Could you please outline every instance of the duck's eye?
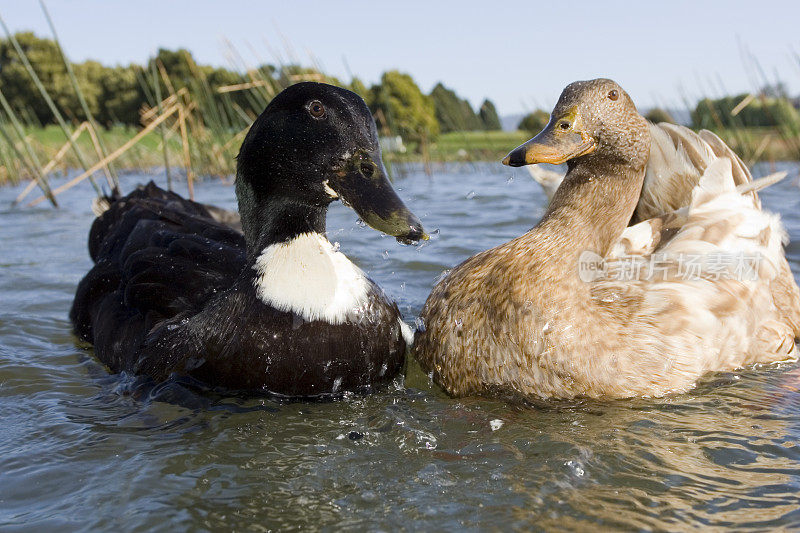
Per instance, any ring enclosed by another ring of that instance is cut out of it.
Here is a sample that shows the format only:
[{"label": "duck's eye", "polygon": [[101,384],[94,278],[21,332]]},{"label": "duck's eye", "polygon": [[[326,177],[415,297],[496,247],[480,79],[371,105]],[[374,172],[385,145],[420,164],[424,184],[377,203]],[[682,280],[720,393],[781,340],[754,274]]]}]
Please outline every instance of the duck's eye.
[{"label": "duck's eye", "polygon": [[566,121],[563,121],[559,123],[559,127],[563,130],[568,130],[570,127],[570,123]]},{"label": "duck's eye", "polygon": [[365,161],[360,163],[360,171],[363,176],[367,178],[371,178],[373,176],[375,169],[374,165]]},{"label": "duck's eye", "polygon": [[325,115],[325,109],[321,102],[315,100],[310,102],[308,106],[308,110],[312,117],[316,119],[322,119]]},{"label": "duck's eye", "polygon": [[613,101],[615,101],[618,99],[619,95],[617,90],[611,90],[608,94],[608,98]]}]

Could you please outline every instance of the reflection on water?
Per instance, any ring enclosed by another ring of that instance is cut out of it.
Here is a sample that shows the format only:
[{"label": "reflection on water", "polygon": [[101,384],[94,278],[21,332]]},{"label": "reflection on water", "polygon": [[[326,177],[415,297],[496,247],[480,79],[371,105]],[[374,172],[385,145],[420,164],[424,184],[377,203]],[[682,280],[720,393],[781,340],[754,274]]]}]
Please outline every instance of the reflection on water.
[{"label": "reflection on water", "polygon": [[[0,188],[0,395],[3,425],[0,443],[0,528],[35,529],[267,529],[338,526],[375,529],[420,528],[584,529],[592,525],[630,529],[684,529],[690,526],[774,528],[800,525],[800,391],[800,366],[790,364],[711,376],[692,393],[654,400],[517,405],[476,399],[452,400],[440,393],[412,363],[406,380],[379,394],[320,404],[276,404],[268,401],[197,397],[174,385],[156,388],[140,379],[109,375],[90,353],[75,344],[66,316],[76,282],[90,265],[84,242],[91,218],[87,187],[66,194],[60,212],[44,208],[14,212],[5,208],[17,191]],[[451,169],[432,178],[412,171],[395,184],[436,238],[422,247],[404,247],[356,224],[356,214],[338,205],[329,216],[329,235],[398,301],[408,321],[413,322],[436,276],[468,256],[527,230],[543,212],[543,197],[526,172],[487,165]],[[800,190],[792,183],[799,167],[791,164],[792,177],[761,195],[766,207],[781,212],[794,242],[787,247],[793,270],[800,273]],[[232,189],[212,182],[199,187],[200,198],[234,206]],[[144,177],[130,176],[125,181],[131,186]]]}]

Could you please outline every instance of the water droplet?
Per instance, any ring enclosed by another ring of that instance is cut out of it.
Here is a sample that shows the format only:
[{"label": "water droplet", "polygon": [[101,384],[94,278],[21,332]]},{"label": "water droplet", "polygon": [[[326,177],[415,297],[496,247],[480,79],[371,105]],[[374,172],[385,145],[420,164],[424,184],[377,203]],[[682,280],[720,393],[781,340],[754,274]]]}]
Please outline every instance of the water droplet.
[{"label": "water droplet", "polygon": [[356,222],[357,225],[363,228],[364,227],[366,227],[366,223],[360,218],[358,218]]},{"label": "water droplet", "polygon": [[415,320],[415,325],[416,329],[420,332],[425,332],[426,330],[425,322],[424,321],[421,317],[417,317]]},{"label": "water droplet", "polygon": [[455,319],[455,324],[457,328],[461,328],[463,324],[463,322],[461,318],[460,317]]},{"label": "water droplet", "polygon": [[400,289],[401,291],[405,291],[406,284],[404,283],[406,282],[402,282],[400,285]]},{"label": "water droplet", "polygon": [[443,280],[448,276],[451,271],[450,269],[446,269],[434,280],[434,284],[437,284]]},{"label": "water droplet", "polygon": [[389,254],[388,250],[384,250],[382,256],[384,260],[388,260],[389,258]]},{"label": "water droplet", "polygon": [[503,425],[504,424],[503,420],[499,419],[492,419],[494,420],[490,420],[489,424],[492,431],[496,431],[500,429]]},{"label": "water droplet", "polygon": [[570,460],[565,463],[565,466],[569,467],[573,472],[576,476],[582,477],[585,473],[584,469],[575,461]]},{"label": "water droplet", "polygon": [[464,197],[469,200],[473,199],[476,195],[476,193],[475,191],[471,191]]},{"label": "water droplet", "polygon": [[510,175],[506,181],[507,185],[508,184],[512,183],[514,179],[513,175]]},{"label": "water droplet", "polygon": [[342,377],[337,377],[334,381],[332,389],[332,393],[336,393],[340,387],[342,382]]},{"label": "water droplet", "polygon": [[332,251],[334,252],[338,252],[340,248],[340,243],[337,241],[332,244]]}]

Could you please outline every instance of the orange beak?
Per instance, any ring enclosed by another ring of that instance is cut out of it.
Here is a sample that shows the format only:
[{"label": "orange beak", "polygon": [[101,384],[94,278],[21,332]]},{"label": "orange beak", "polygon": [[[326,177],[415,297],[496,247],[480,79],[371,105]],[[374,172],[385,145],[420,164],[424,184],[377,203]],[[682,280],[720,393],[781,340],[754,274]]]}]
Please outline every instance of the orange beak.
[{"label": "orange beak", "polygon": [[539,163],[559,164],[578,157],[589,154],[596,150],[597,144],[589,135],[583,132],[575,131],[574,124],[569,124],[568,128],[562,129],[560,125],[565,122],[551,119],[547,126],[538,134],[530,140],[511,151],[501,162],[505,165],[516,167]]}]

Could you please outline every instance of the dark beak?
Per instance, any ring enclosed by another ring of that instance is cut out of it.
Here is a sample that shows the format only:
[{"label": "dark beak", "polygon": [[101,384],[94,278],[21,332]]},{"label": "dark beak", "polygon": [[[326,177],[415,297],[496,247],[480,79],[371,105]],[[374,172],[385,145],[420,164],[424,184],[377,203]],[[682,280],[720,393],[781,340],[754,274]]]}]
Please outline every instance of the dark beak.
[{"label": "dark beak", "polygon": [[588,135],[575,129],[573,125],[568,123],[570,127],[563,129],[556,125],[564,122],[552,118],[547,126],[532,139],[511,151],[503,160],[503,164],[515,167],[539,163],[559,164],[580,156],[593,152],[597,147],[595,141]]},{"label": "dark beak", "polygon": [[373,154],[363,153],[357,154],[345,162],[333,179],[329,180],[329,185],[345,204],[351,207],[366,224],[379,231],[395,237],[399,242],[406,244],[428,239],[420,221],[404,204],[388,180],[387,173],[379,153]]}]

